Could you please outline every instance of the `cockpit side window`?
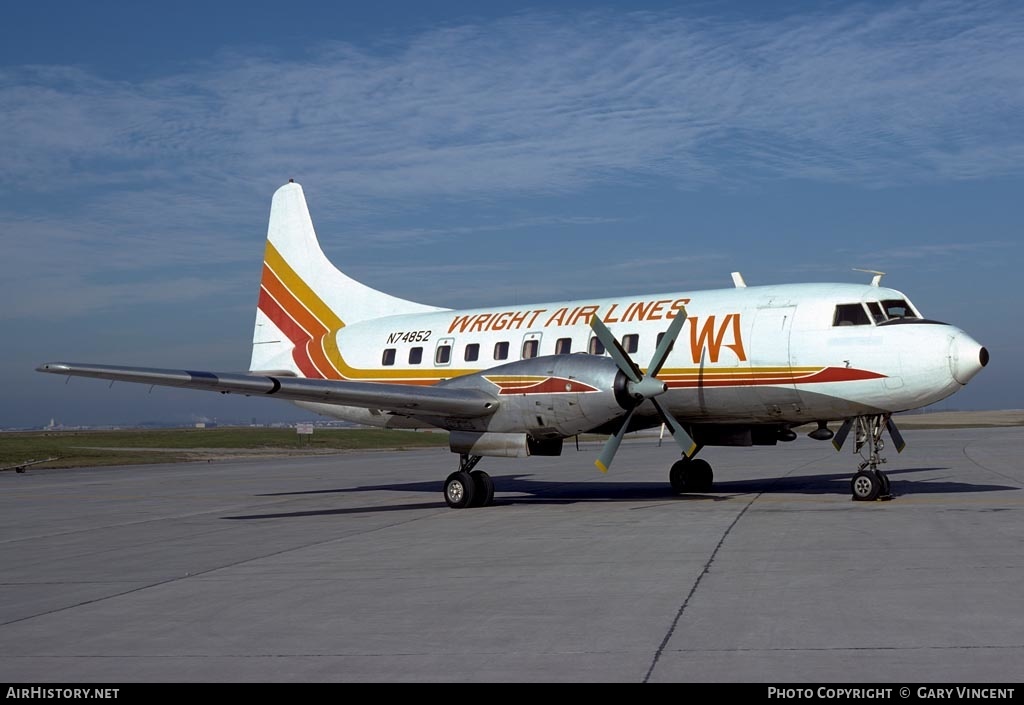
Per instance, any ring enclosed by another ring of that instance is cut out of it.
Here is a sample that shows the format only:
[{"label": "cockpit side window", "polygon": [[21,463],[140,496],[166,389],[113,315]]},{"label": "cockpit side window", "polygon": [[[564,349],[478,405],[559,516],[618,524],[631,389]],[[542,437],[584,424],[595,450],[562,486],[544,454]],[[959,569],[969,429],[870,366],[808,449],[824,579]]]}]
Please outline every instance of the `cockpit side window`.
[{"label": "cockpit side window", "polygon": [[833,324],[835,326],[843,326],[870,325],[871,323],[866,311],[860,303],[854,304],[841,304],[836,306]]},{"label": "cockpit side window", "polygon": [[918,317],[911,308],[908,302],[903,299],[882,300],[882,306],[889,318],[916,318]]}]

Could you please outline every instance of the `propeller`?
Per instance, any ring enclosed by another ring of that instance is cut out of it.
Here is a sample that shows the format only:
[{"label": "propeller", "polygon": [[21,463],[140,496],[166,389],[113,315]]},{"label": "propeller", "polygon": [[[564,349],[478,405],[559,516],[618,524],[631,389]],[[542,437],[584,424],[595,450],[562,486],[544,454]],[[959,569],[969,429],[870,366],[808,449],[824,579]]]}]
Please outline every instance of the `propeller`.
[{"label": "propeller", "polygon": [[595,464],[603,472],[607,472],[626,432],[635,410],[646,400],[650,400],[685,456],[689,458],[697,451],[697,445],[680,424],[654,397],[667,392],[668,386],[656,378],[661,370],[673,345],[687,317],[685,309],[680,308],[658,346],[648,366],[646,374],[638,367],[604,323],[596,315],[591,318],[590,325],[595,334],[627,379],[626,389],[634,403],[625,416],[617,432],[608,438]]}]

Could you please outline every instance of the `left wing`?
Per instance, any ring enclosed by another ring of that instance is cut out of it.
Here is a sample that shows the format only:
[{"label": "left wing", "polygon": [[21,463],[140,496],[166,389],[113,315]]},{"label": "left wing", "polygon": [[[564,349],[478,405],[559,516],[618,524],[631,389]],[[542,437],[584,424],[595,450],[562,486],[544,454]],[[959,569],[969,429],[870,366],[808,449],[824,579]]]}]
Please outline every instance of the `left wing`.
[{"label": "left wing", "polygon": [[18,464],[0,467],[0,472],[12,470],[20,474],[25,473],[28,467],[60,459],[60,456],[56,456],[38,460],[29,460]]},{"label": "left wing", "polygon": [[63,375],[87,377],[162,386],[189,388],[250,396],[265,395],[287,400],[314,402],[385,410],[405,415],[427,415],[433,417],[475,418],[492,415],[499,407],[499,398],[478,389],[367,382],[309,379],[284,376],[115,366],[90,364],[55,362],[40,365],[36,371]]}]

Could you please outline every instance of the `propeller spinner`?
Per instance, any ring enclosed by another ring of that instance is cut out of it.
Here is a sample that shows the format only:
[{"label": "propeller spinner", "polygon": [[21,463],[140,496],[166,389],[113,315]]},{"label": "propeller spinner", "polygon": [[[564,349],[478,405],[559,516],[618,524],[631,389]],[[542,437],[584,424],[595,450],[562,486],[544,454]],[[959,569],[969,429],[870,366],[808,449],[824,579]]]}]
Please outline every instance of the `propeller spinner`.
[{"label": "propeller spinner", "polygon": [[689,459],[696,451],[698,446],[678,422],[655,398],[667,391],[668,386],[657,378],[678,335],[687,317],[685,309],[679,310],[655,351],[645,374],[628,355],[608,328],[595,314],[590,321],[591,328],[627,379],[627,391],[634,403],[625,416],[618,431],[607,440],[595,464],[603,472],[607,472],[626,432],[635,410],[645,401],[650,400],[665,423],[685,456]]}]

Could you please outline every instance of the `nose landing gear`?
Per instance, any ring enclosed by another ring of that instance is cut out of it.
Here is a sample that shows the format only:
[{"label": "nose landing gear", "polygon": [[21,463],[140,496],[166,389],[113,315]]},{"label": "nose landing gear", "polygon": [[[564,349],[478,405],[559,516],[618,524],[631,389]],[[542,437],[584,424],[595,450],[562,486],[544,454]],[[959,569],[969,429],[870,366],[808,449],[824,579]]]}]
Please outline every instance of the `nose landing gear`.
[{"label": "nose landing gear", "polygon": [[854,452],[859,453],[863,459],[851,481],[851,489],[852,499],[856,501],[869,501],[892,498],[889,477],[878,468],[887,461],[881,454],[884,448],[883,431],[888,430],[898,452],[902,452],[905,443],[890,414],[878,414],[858,417],[846,420],[835,435],[833,443],[837,451],[841,449],[851,429],[856,426]]}]

